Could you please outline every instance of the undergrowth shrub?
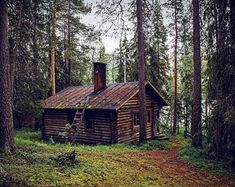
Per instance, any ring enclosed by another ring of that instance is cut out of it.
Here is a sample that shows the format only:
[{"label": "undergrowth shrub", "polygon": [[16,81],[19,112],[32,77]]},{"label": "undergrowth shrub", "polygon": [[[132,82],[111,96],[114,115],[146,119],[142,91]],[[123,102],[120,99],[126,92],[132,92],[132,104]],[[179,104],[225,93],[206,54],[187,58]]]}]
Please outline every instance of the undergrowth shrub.
[{"label": "undergrowth shrub", "polygon": [[74,167],[78,165],[79,164],[79,160],[76,159],[76,157],[77,153],[74,151],[70,151],[72,152],[68,152],[60,155],[56,158],[56,162],[58,166],[67,167]]},{"label": "undergrowth shrub", "polygon": [[221,160],[216,159],[215,155],[211,154],[208,154],[208,149],[205,145],[205,148],[195,148],[190,146],[192,145],[186,145],[180,149],[179,154],[180,158],[185,161],[199,168],[201,168],[217,174],[226,175],[235,177],[235,172],[234,168],[230,167],[229,164],[229,159]]}]

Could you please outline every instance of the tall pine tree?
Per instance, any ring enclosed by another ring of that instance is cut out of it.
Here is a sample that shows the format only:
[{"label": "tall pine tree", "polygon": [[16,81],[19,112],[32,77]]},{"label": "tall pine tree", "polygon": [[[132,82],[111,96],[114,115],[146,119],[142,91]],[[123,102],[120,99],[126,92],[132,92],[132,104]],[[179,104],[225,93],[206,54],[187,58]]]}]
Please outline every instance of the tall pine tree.
[{"label": "tall pine tree", "polygon": [[0,136],[0,152],[10,154],[15,153],[16,148],[15,145],[13,133],[13,127],[12,106],[12,97],[10,83],[10,63],[9,59],[8,40],[8,12],[7,5],[8,1],[4,0],[0,0],[0,75],[1,73],[0,82]]}]

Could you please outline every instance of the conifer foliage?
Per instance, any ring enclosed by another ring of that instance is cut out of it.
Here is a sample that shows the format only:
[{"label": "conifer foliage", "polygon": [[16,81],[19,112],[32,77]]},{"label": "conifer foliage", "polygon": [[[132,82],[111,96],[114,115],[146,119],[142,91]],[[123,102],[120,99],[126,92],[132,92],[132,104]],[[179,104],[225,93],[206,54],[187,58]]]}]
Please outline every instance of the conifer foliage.
[{"label": "conifer foliage", "polygon": [[[41,113],[41,109],[44,104],[44,99],[51,95],[51,57],[54,56],[55,68],[55,88],[53,92],[57,92],[68,86],[76,84],[87,83],[91,82],[91,74],[92,54],[93,50],[91,45],[99,40],[99,34],[93,28],[82,23],[79,16],[87,14],[91,11],[91,7],[82,1],[78,0],[73,1],[71,0],[62,1],[58,0],[53,1],[55,5],[56,16],[53,20],[52,1],[47,1],[37,0],[33,1],[15,0],[9,0],[8,4],[9,16],[9,46],[11,70],[11,87],[13,98],[13,103],[14,123],[15,127],[21,127],[27,125],[34,128],[39,128]],[[51,50],[52,39],[57,42],[53,42],[55,52],[53,56]],[[52,28],[52,20],[56,21]],[[53,28],[54,26],[55,34],[53,34]]]},{"label": "conifer foliage", "polygon": [[211,112],[209,116],[208,131],[208,140],[210,151],[220,158],[229,157],[233,157],[232,163],[234,166],[235,160],[235,99],[235,86],[234,88],[235,80],[235,53],[234,49],[235,37],[235,4],[233,0],[217,1],[207,0],[204,6],[204,16],[207,29],[207,33],[205,33],[207,37],[207,44],[208,48],[207,52],[208,58],[208,78],[209,76],[208,86],[209,104],[211,108]]}]

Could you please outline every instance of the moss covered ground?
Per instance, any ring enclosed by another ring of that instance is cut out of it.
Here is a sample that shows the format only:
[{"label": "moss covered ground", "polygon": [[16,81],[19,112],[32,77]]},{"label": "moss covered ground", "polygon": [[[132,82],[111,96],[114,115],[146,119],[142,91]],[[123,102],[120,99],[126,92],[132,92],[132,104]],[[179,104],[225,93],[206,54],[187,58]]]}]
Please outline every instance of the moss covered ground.
[{"label": "moss covered ground", "polygon": [[[235,182],[232,176],[224,176],[212,173],[205,170],[201,170],[179,159],[178,154],[180,148],[188,142],[172,138],[170,141],[159,141],[153,140],[143,145],[133,144],[97,145],[90,146],[77,144],[73,145],[58,143],[54,144],[40,140],[40,132],[34,132],[27,130],[21,130],[16,132],[16,141],[18,149],[17,154],[13,156],[0,155],[0,186],[87,186],[85,187],[94,186],[100,187],[111,186],[137,186],[155,187],[160,186],[235,186]],[[71,167],[57,165],[56,160],[57,156],[70,151],[76,151],[79,164]]]}]

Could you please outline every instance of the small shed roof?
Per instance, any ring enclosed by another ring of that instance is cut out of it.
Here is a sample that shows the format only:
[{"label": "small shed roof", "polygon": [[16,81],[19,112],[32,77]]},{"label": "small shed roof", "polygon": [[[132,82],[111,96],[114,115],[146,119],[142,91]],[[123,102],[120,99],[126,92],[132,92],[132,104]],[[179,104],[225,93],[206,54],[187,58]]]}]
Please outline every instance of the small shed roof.
[{"label": "small shed roof", "polygon": [[[96,93],[94,93],[94,85],[82,86],[75,86],[69,87],[59,92],[54,96],[49,97],[46,101],[46,106],[43,108],[50,109],[76,109],[83,108],[86,102],[86,108],[91,109],[100,109],[117,110],[128,100],[133,96],[139,92],[138,82],[130,82],[126,83],[118,83],[107,85],[107,87],[103,89]],[[146,87],[151,90],[155,97],[160,102],[162,106],[166,106],[167,102],[164,98],[150,82],[146,81],[145,83]],[[87,100],[87,96],[89,99]]]}]

